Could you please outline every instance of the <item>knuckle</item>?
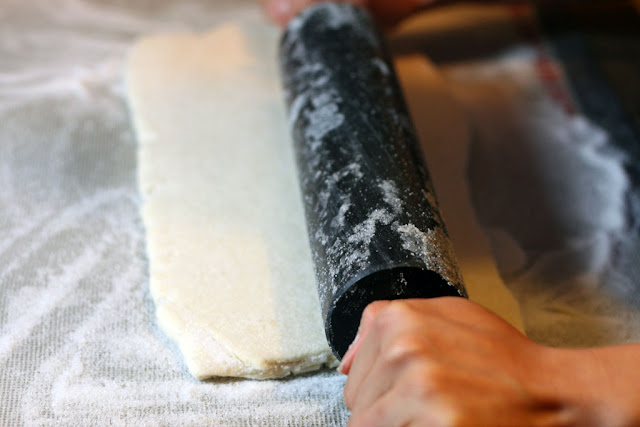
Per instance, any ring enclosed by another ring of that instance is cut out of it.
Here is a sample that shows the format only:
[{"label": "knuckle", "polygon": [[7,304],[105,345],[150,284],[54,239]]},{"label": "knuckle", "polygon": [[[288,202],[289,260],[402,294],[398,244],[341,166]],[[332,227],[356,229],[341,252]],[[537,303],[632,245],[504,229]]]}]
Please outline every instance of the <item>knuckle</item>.
[{"label": "knuckle", "polygon": [[437,425],[445,426],[450,427],[455,427],[472,426],[477,424],[470,423],[468,419],[461,412],[451,405],[443,403],[433,412],[437,421]]},{"label": "knuckle", "polygon": [[433,364],[423,367],[421,370],[420,375],[416,376],[421,384],[426,385],[426,389],[431,390],[439,391],[443,391],[449,382],[449,378],[447,372],[445,368],[438,364]]},{"label": "knuckle", "polygon": [[394,315],[402,318],[411,317],[413,313],[414,309],[412,305],[406,300],[395,300],[390,302],[388,306],[386,307],[386,311],[388,311]]},{"label": "knuckle", "polygon": [[413,360],[423,357],[425,352],[423,343],[416,337],[408,334],[404,334],[397,337],[391,341],[386,350],[385,353],[386,362],[392,364],[403,364],[411,362]]},{"label": "knuckle", "polygon": [[418,418],[427,422],[418,425],[430,426],[455,427],[468,427],[480,425],[486,425],[486,423],[482,423],[466,410],[459,404],[460,398],[455,400],[447,397],[435,399],[426,404],[422,405]]},{"label": "knuckle", "polygon": [[347,427],[367,427],[386,426],[391,418],[391,408],[384,404],[378,403],[368,408],[364,411],[360,411],[357,413],[352,413]]},{"label": "knuckle", "polygon": [[457,405],[453,404],[443,406],[442,413],[443,424],[447,426],[454,427],[467,427],[477,425],[477,421],[473,419],[469,419],[469,417],[459,409]]},{"label": "knuckle", "polygon": [[377,315],[372,322],[372,329],[379,334],[382,335],[389,331],[393,326],[395,322],[394,321],[393,317],[389,316],[386,310],[382,310],[381,312],[377,314]]},{"label": "knuckle", "polygon": [[403,324],[410,321],[413,315],[411,307],[405,303],[400,301],[391,301],[383,307],[379,309],[375,318],[373,324],[378,330],[384,331],[397,325]]},{"label": "knuckle", "polygon": [[363,312],[369,315],[373,315],[390,304],[390,301],[379,300],[370,303],[366,306]]},{"label": "knuckle", "polygon": [[450,399],[434,399],[434,400],[422,405],[416,417],[420,421],[415,425],[423,426],[460,427],[469,427],[488,424],[480,422],[477,418],[466,414],[466,411],[459,405],[450,403]]},{"label": "knuckle", "polygon": [[379,312],[389,305],[389,301],[374,301],[366,306],[362,313],[361,318],[363,322],[367,320],[371,321],[376,319]]},{"label": "knuckle", "polygon": [[406,393],[412,396],[422,399],[437,395],[440,397],[447,387],[448,381],[448,377],[444,368],[436,363],[422,363],[418,369],[415,369],[407,379],[406,386]]}]

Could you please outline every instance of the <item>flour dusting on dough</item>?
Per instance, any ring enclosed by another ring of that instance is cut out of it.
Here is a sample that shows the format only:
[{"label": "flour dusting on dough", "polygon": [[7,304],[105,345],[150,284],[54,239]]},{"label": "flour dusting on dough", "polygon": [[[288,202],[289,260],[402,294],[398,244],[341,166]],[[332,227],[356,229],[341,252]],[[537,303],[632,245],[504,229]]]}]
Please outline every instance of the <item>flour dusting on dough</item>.
[{"label": "flour dusting on dough", "polygon": [[[268,26],[229,23],[205,35],[181,34],[153,36],[143,39],[132,49],[128,70],[128,90],[139,141],[139,181],[144,197],[142,211],[147,233],[151,293],[155,301],[160,326],[178,345],[193,376],[200,379],[215,376],[235,376],[258,379],[276,378],[335,365],[336,361],[330,351],[323,330],[294,163],[275,61],[278,32]],[[315,109],[307,118],[315,124],[313,138],[318,139],[345,120],[336,111],[337,96],[329,95],[312,100]],[[267,45],[271,49],[255,49]]]}]

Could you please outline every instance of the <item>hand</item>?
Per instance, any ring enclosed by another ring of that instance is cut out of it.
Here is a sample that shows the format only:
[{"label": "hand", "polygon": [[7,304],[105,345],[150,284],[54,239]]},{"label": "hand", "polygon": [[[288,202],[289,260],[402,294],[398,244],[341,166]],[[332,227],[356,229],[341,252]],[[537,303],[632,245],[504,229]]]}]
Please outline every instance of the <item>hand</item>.
[{"label": "hand", "polygon": [[[549,348],[534,343],[496,315],[473,302],[460,298],[437,298],[428,300],[379,301],[369,305],[363,314],[358,336],[343,358],[340,371],[349,375],[344,392],[345,404],[352,411],[349,426],[460,426],[599,425],[626,425],[626,421],[635,420],[640,394],[640,370],[637,363],[640,347],[624,346],[606,349],[626,356],[607,366],[606,355],[590,350],[569,350]],[[626,362],[627,375],[636,375],[623,387],[611,379],[611,370],[619,371]]]},{"label": "hand", "polygon": [[[403,18],[423,7],[429,4],[440,0],[341,0],[341,1],[369,8],[381,23],[385,25],[391,25],[396,23]],[[288,21],[308,6],[322,0],[260,0],[266,11],[268,16],[275,22],[282,26],[286,25]]]}]

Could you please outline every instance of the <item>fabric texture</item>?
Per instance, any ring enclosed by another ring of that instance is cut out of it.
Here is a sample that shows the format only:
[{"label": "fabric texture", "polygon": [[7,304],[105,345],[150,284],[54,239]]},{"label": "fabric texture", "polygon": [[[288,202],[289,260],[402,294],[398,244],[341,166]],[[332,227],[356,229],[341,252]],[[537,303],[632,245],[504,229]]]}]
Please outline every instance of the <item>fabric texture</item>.
[{"label": "fabric texture", "polygon": [[[0,3],[0,312],[0,425],[320,425],[345,425],[348,415],[341,398],[345,377],[331,371],[274,381],[220,380],[202,382],[191,379],[177,350],[158,328],[148,289],[147,262],[136,180],[136,146],[124,99],[122,73],[127,51],[135,39],[151,32],[204,31],[242,12],[259,18],[258,2],[226,0],[147,0],[125,1],[87,0],[8,0]],[[567,98],[556,96],[564,81],[561,67],[548,54],[543,42],[525,38],[532,23],[531,12],[502,7],[461,6],[452,11],[436,11],[408,23],[392,43],[398,53],[427,53],[440,64],[435,86],[415,85],[442,100],[435,127],[429,117],[417,117],[422,137],[432,137],[427,159],[460,262],[479,263],[495,271],[523,305],[524,328],[542,342],[560,345],[586,345],[639,340],[640,321],[633,289],[619,289],[621,275],[637,277],[631,261],[618,270],[610,261],[617,251],[637,248],[637,235],[629,233],[625,207],[630,182],[622,165],[623,152],[612,146],[607,131],[580,113],[566,109]],[[465,277],[472,298],[498,310],[504,298],[477,277]],[[514,170],[497,167],[516,163],[527,173],[499,181],[489,171],[514,174]],[[485,234],[465,243],[467,220],[482,225]],[[556,74],[550,86],[539,66],[541,55]],[[534,182],[538,204],[531,208],[531,194],[514,185]],[[528,224],[547,228],[548,233],[528,233],[518,215],[523,215]],[[465,122],[463,126],[439,126],[450,114]],[[585,208],[564,210],[567,194],[574,194],[571,205]],[[414,114],[420,110],[418,101],[410,101]],[[480,251],[479,244],[486,237],[488,246]],[[448,143],[454,135],[459,144]]]}]

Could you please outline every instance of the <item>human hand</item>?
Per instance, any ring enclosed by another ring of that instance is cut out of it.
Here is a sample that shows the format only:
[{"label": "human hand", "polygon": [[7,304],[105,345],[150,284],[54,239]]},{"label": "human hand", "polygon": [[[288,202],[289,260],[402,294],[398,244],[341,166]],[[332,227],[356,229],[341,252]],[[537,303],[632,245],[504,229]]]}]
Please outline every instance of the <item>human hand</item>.
[{"label": "human hand", "polygon": [[344,392],[345,403],[351,411],[350,426],[444,426],[607,425],[602,388],[601,366],[588,350],[562,350],[542,346],[533,342],[496,315],[477,304],[461,298],[450,297],[425,300],[380,301],[369,305],[363,314],[358,337],[344,356],[340,371],[349,375]]},{"label": "human hand", "polygon": [[[383,25],[391,25],[396,23],[403,18],[423,7],[426,5],[443,0],[339,0],[341,1],[365,7],[369,9]],[[305,8],[322,0],[260,0],[268,15],[273,21],[282,26],[286,25],[288,21],[300,12]]]}]

